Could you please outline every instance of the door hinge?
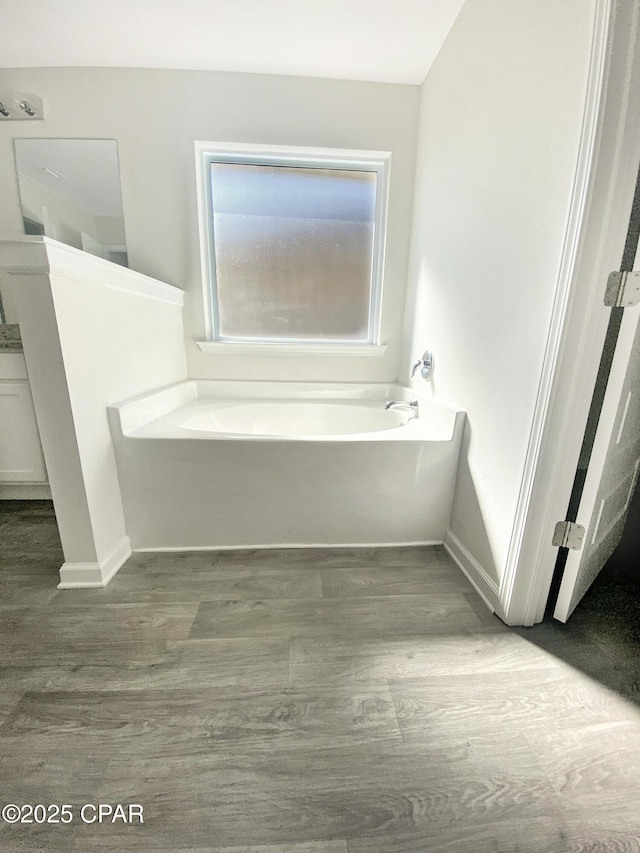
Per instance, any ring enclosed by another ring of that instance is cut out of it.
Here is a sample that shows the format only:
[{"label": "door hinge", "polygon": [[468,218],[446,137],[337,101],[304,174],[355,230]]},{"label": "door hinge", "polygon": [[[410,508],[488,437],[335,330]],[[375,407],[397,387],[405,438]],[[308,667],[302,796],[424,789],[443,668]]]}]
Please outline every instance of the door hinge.
[{"label": "door hinge", "polygon": [[640,271],[633,272],[611,272],[608,278],[604,298],[604,305],[608,307],[619,307],[623,308],[636,306],[640,301]]},{"label": "door hinge", "polygon": [[581,550],[583,540],[585,533],[585,528],[577,523],[568,521],[561,521],[556,524],[552,541],[553,547],[563,547],[576,550]]}]

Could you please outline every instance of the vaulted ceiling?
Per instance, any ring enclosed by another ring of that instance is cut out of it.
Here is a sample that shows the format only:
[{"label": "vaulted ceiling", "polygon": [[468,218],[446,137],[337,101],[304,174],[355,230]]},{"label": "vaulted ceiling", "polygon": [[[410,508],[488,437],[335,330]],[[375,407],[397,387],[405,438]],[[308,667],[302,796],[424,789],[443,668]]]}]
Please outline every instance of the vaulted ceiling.
[{"label": "vaulted ceiling", "polygon": [[421,84],[459,12],[465,0],[54,0],[2,0],[0,7],[0,67],[97,66],[216,70]]}]

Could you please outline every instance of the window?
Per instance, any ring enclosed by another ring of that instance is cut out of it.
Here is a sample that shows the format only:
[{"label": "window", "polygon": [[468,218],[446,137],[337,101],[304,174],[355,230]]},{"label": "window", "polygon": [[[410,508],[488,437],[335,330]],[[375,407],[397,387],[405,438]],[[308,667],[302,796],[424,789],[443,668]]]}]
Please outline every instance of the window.
[{"label": "window", "polygon": [[372,346],[378,343],[379,333],[386,202],[389,155],[383,153],[220,145],[197,143],[201,223],[210,339],[217,342]]}]

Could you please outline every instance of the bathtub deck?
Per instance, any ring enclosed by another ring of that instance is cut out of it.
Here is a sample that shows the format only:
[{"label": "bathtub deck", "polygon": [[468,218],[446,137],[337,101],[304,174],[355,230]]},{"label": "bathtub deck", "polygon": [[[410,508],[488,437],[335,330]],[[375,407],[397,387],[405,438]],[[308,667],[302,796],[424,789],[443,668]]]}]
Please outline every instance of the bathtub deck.
[{"label": "bathtub deck", "polygon": [[602,630],[597,611],[581,610],[567,627],[552,622],[527,630],[508,629],[488,612],[441,548],[318,550],[135,555],[105,590],[55,591],[61,554],[50,503],[0,503],[0,725],[1,798],[3,803],[141,803],[144,807],[144,825],[0,826],[0,850],[13,850],[222,851],[226,853],[526,853],[638,849],[640,834],[640,673],[638,637]]}]

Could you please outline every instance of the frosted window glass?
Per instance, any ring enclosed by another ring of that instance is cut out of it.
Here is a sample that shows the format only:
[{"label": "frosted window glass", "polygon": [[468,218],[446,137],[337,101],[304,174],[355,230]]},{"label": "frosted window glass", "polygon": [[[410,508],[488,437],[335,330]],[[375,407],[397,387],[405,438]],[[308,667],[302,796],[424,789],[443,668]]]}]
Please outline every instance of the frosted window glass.
[{"label": "frosted window glass", "polygon": [[219,163],[211,163],[211,179],[218,327],[220,338],[254,339],[368,341],[376,198],[377,173],[367,171]]}]

